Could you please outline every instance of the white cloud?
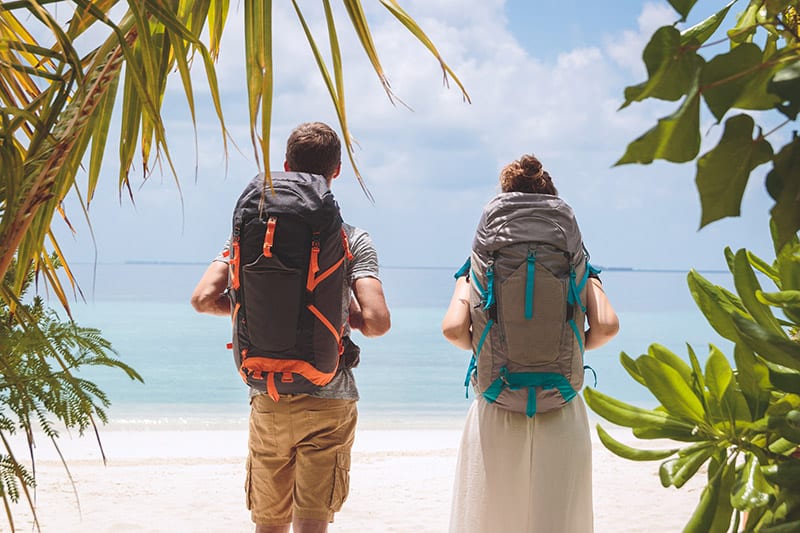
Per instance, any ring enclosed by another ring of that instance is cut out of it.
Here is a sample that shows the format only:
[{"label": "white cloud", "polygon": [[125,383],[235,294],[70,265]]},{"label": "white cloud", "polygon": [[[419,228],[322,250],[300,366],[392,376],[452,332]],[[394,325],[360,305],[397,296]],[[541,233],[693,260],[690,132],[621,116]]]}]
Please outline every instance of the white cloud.
[{"label": "white cloud", "polygon": [[677,16],[673,8],[665,3],[646,3],[637,21],[639,27],[635,30],[625,30],[620,35],[608,36],[606,46],[609,56],[621,67],[626,69],[634,75],[642,78],[647,75],[642,58],[642,52],[655,30],[663,26],[673,24],[676,20]]},{"label": "white cloud", "polygon": [[[674,13],[664,4],[645,4],[634,30],[623,31],[619,37],[541,57],[523,48],[509,31],[501,0],[445,0],[438,2],[409,1],[407,9],[417,19],[466,86],[473,103],[464,104],[454,84],[444,89],[439,65],[398,22],[376,8],[369,8],[376,44],[394,90],[414,111],[390,105],[343,13],[337,12],[344,64],[350,127],[362,146],[357,153],[359,166],[377,200],[374,207],[366,201],[345,161],[345,171],[334,187],[347,219],[368,228],[381,247],[381,260],[388,264],[457,265],[463,258],[482,205],[495,192],[499,167],[524,153],[536,153],[553,175],[562,194],[576,207],[595,256],[603,263],[645,266],[681,266],[691,263],[686,254],[674,254],[675,243],[698,253],[706,265],[721,260],[717,247],[708,245],[718,234],[694,234],[699,216],[691,166],[659,165],[610,169],[628,143],[655,123],[657,105],[641,103],[618,113],[624,86],[640,81],[640,72],[631,74],[634,63],[641,71],[641,51],[653,29],[674,20]],[[96,227],[102,246],[116,258],[154,258],[202,260],[214,254],[230,225],[230,211],[240,188],[255,172],[247,125],[241,14],[232,11],[218,68],[229,127],[245,157],[232,150],[227,179],[221,162],[222,148],[211,105],[204,99],[199,123],[200,173],[197,185],[193,182],[194,160],[191,128],[168,129],[183,180],[186,204],[184,233],[180,233],[177,203],[171,212],[155,192],[139,196],[137,216],[121,215],[116,228]],[[328,97],[294,15],[284,3],[275,5],[276,88],[272,145],[273,168],[279,167],[285,137],[296,123],[322,119],[338,127]],[[321,45],[327,46],[323,21],[318,17],[310,21]],[[117,247],[120,231],[153,236],[146,242],[133,237],[121,239],[126,246]],[[163,186],[174,199],[174,187],[167,178]],[[181,93],[176,91],[171,102],[181,102]],[[631,251],[630,242],[642,243]]]}]

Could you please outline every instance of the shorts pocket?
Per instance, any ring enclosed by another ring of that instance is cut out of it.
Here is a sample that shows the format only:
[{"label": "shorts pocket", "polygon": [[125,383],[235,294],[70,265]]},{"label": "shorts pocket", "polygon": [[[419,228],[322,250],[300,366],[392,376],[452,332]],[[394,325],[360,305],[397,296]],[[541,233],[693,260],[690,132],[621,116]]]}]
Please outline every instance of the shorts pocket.
[{"label": "shorts pocket", "polygon": [[244,486],[245,494],[245,501],[247,510],[252,510],[252,469],[250,457],[248,455],[246,463],[246,473]]},{"label": "shorts pocket", "polygon": [[337,457],[334,474],[333,487],[331,495],[330,508],[332,512],[338,512],[342,507],[347,498],[349,491],[349,487],[350,475],[349,475],[351,460],[350,454],[346,452],[338,452]]}]

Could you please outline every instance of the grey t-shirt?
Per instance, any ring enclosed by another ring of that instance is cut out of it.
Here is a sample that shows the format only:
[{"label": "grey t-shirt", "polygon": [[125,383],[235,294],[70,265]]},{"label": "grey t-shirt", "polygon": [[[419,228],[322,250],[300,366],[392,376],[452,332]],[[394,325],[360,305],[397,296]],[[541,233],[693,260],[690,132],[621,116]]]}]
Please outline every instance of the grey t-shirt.
[{"label": "grey t-shirt", "polygon": [[[351,288],[356,279],[370,277],[380,280],[377,253],[369,235],[366,231],[343,223],[353,260],[347,262],[347,272],[342,294],[345,312],[344,319],[346,335],[350,333],[350,327],[347,321],[347,310],[351,296]],[[354,376],[352,369],[347,369],[340,367],[330,383],[310,395],[317,397],[335,399],[359,400],[359,396]],[[227,251],[230,247],[230,239],[227,240],[222,252],[213,261],[229,262]],[[259,390],[251,387],[250,392],[252,396],[264,393]]]}]

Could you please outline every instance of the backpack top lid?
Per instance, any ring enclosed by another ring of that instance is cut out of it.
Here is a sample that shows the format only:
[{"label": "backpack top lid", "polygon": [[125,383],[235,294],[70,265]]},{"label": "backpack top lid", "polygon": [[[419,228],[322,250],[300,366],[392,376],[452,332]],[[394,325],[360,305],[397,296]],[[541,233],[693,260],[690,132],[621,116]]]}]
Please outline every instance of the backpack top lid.
[{"label": "backpack top lid", "polygon": [[236,211],[257,200],[277,212],[294,214],[306,218],[311,224],[324,222],[330,215],[331,210],[338,212],[338,206],[324,176],[315,174],[300,172],[271,172],[272,187],[266,182],[264,173],[257,174],[244,189],[237,203]]},{"label": "backpack top lid", "polygon": [[504,247],[518,243],[533,242],[548,244],[558,249],[573,254],[582,249],[582,237],[572,208],[563,200],[556,196],[545,194],[517,192],[499,194],[487,203],[483,211],[473,242],[473,251],[491,254]]}]

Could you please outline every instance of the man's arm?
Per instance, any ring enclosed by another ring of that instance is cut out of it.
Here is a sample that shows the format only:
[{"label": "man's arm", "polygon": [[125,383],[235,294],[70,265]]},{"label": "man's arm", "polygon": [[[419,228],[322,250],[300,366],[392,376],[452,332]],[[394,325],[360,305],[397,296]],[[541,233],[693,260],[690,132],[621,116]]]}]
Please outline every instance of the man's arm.
[{"label": "man's arm", "polygon": [[224,293],[228,284],[228,265],[220,261],[213,261],[209,266],[201,278],[194,290],[191,297],[191,304],[196,311],[215,315],[230,315],[230,298]]},{"label": "man's arm", "polygon": [[390,313],[384,295],[382,284],[378,279],[371,277],[362,277],[354,281],[352,286],[354,302],[351,301],[350,312],[350,324],[352,328],[360,330],[363,335],[369,337],[376,337],[385,334],[391,327]]},{"label": "man's arm", "polygon": [[619,330],[619,319],[603,290],[601,282],[597,279],[593,278],[589,278],[589,282],[587,288],[587,309],[586,316],[589,327],[585,333],[585,346],[587,350],[597,348],[605,344],[613,338]]}]

